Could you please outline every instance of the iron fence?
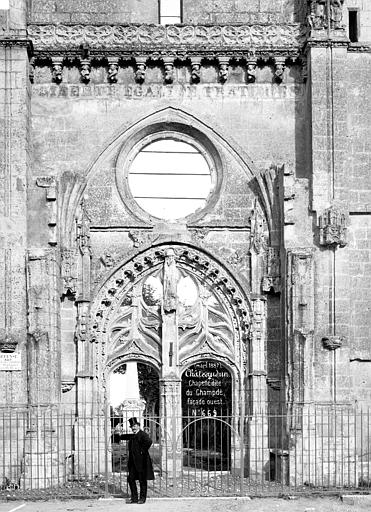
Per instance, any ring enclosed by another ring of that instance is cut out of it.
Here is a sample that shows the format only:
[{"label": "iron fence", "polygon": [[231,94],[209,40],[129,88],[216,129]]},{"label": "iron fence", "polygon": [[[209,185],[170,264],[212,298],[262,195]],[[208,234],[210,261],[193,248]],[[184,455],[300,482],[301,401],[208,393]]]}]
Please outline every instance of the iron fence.
[{"label": "iron fence", "polygon": [[[142,426],[154,440],[150,450],[155,472],[155,480],[149,483],[149,496],[204,496],[275,495],[336,490],[371,491],[371,449],[370,412],[343,406],[319,406],[301,404],[270,413],[263,411],[246,416],[218,415],[216,410],[211,416],[182,415],[163,418],[156,416],[141,417]],[[78,414],[48,406],[6,408],[0,409],[0,496],[18,497],[128,496],[127,477],[127,442],[120,438],[127,428],[127,417],[123,414],[103,411],[92,414]]]}]

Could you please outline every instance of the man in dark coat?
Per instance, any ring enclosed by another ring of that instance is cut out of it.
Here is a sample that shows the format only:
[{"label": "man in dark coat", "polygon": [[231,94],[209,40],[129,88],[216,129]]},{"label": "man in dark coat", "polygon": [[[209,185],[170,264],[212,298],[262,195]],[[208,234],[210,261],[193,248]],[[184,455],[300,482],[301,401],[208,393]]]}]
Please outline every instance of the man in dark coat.
[{"label": "man in dark coat", "polygon": [[[136,503],[141,504],[145,503],[147,495],[147,480],[154,480],[154,475],[151,457],[148,452],[149,449],[152,444],[152,440],[147,433],[140,429],[140,425],[136,418],[134,417],[129,419],[129,424],[133,434],[122,434],[120,439],[128,440],[129,457],[128,460],[128,482],[131,493],[131,503]],[[139,480],[140,490],[139,501],[136,480]]]}]

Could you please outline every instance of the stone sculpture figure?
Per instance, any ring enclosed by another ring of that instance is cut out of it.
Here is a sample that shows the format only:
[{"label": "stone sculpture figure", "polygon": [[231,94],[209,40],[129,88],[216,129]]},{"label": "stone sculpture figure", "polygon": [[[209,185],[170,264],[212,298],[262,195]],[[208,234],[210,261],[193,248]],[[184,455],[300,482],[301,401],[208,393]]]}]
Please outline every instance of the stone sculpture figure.
[{"label": "stone sculpture figure", "polygon": [[308,10],[308,23],[311,28],[317,29],[326,28],[327,26],[327,16],[326,14],[327,0],[309,0],[308,5],[309,3]]},{"label": "stone sculpture figure", "polygon": [[342,24],[341,24],[343,16],[342,10],[343,6],[344,0],[330,0],[330,14],[331,28],[338,29],[338,28],[342,28]]},{"label": "stone sculpture figure", "polygon": [[163,299],[163,308],[165,313],[170,313],[176,311],[177,307],[177,286],[179,279],[179,272],[176,265],[175,256],[173,249],[168,249],[166,252],[165,257],[163,275],[163,288],[164,292]]}]

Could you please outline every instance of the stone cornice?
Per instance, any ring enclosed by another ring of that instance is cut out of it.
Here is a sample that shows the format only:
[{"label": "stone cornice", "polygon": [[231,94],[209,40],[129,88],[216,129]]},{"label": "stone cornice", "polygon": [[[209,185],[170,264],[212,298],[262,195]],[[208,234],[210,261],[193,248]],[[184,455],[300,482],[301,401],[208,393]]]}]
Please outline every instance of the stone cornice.
[{"label": "stone cornice", "polygon": [[75,25],[29,24],[28,29],[28,36],[33,43],[35,54],[62,53],[73,55],[78,54],[84,49],[92,55],[99,55],[119,53],[125,56],[144,54],[161,55],[172,52],[174,56],[198,54],[202,56],[225,53],[231,56],[237,53],[251,55],[270,52],[275,53],[283,53],[287,55],[298,54],[305,42],[306,36],[306,27],[299,24],[275,25],[170,25],[166,26],[158,25]]}]

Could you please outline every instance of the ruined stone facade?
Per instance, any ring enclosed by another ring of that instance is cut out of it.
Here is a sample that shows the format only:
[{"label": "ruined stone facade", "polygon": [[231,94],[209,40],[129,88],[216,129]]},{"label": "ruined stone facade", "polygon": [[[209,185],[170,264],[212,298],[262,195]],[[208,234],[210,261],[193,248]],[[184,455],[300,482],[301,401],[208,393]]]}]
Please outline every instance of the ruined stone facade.
[{"label": "ruined stone facade", "polygon": [[[133,360],[151,364],[160,374],[163,418],[181,414],[180,387],[182,373],[187,366],[205,358],[223,362],[233,377],[234,414],[250,414],[286,410],[288,419],[284,438],[309,435],[313,427],[298,419],[308,404],[331,405],[337,410],[371,405],[370,292],[371,256],[371,156],[370,139],[371,7],[366,0],[207,1],[183,0],[182,25],[159,25],[158,1],[72,0],[10,0],[10,9],[0,10],[0,106],[1,110],[0,213],[0,404],[8,406],[59,406],[79,416],[101,412],[109,397],[109,374],[122,363]],[[204,207],[175,222],[165,222],[140,208],[127,183],[131,162],[147,143],[168,139],[193,145],[207,160],[214,184]],[[190,279],[196,295],[192,316],[174,291],[181,280]],[[349,41],[348,9],[358,10],[357,41]],[[18,361],[12,370],[6,358]],[[172,278],[165,268],[174,264]]]}]

